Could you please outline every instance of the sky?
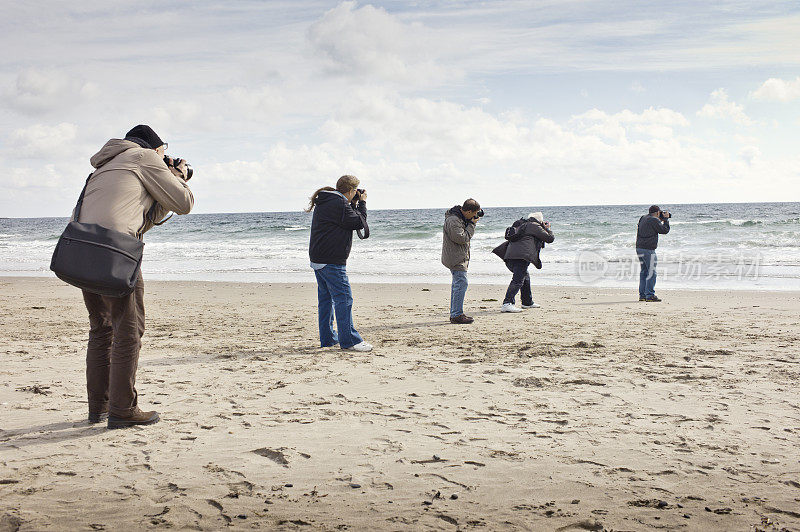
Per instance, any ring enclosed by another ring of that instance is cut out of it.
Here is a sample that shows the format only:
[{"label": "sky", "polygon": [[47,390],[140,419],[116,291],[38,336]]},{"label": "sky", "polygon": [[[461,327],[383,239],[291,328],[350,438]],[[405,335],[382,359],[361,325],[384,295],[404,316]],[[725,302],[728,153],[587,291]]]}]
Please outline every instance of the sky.
[{"label": "sky", "polygon": [[604,1],[557,0],[415,1],[220,0],[123,2],[104,0],[13,2],[3,0],[0,29],[0,217],[68,216],[91,169],[89,158],[110,138],[121,138],[134,124],[149,124],[169,145],[168,154],[187,159],[194,167],[195,212],[300,211],[316,188],[333,184],[341,174],[356,174],[368,192],[370,208],[395,209],[449,207],[471,196],[485,206],[521,206],[782,201],[800,201],[800,3],[723,0],[715,2],[626,0]]}]

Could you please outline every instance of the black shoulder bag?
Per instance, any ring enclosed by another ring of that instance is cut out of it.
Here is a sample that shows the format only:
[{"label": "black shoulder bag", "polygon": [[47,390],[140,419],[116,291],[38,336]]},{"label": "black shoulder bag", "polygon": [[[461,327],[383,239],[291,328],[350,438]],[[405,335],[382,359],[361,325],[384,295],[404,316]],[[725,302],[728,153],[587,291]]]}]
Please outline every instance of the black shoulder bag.
[{"label": "black shoulder bag", "polygon": [[58,241],[52,257],[50,268],[60,279],[74,286],[95,294],[116,297],[124,297],[134,290],[140,272],[144,244],[141,240],[128,234],[106,228],[99,225],[78,222],[85,192],[92,174],[90,174],[78,200],[73,218],[68,224]]}]

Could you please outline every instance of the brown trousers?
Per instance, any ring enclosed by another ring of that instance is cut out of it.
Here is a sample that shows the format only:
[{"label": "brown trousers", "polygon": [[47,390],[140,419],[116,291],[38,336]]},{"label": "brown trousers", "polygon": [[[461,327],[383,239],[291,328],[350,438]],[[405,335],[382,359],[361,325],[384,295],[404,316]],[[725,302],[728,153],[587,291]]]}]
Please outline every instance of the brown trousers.
[{"label": "brown trousers", "polygon": [[86,373],[89,408],[90,412],[101,412],[107,410],[112,415],[126,417],[131,416],[137,406],[137,393],[135,387],[135,380],[142,337],[145,329],[144,285],[140,272],[135,290],[127,296],[119,298],[98,295],[83,291],[84,302],[89,313],[90,329],[86,361]]}]

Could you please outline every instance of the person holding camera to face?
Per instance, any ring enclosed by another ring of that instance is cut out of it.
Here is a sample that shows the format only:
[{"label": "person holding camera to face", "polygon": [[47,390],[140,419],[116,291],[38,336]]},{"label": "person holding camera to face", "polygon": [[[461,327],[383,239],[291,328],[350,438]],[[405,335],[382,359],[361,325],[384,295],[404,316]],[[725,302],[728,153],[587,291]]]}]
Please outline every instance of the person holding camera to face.
[{"label": "person holding camera to face", "polygon": [[[128,132],[124,139],[110,139],[90,161],[95,170],[87,181],[82,202],[76,222],[94,224],[142,239],[145,232],[165,221],[164,217],[171,211],[180,214],[188,214],[193,207],[194,199],[187,183],[192,174],[189,166],[183,161],[165,156],[166,143],[147,125],[137,125]],[[145,326],[144,285],[140,272],[133,292],[124,297],[112,297],[83,290],[83,296],[89,316],[90,326],[86,363],[89,423],[98,423],[107,417],[109,429],[156,423],[159,419],[157,411],[143,412],[138,407],[135,379],[141,342]]]},{"label": "person holding camera to face", "polygon": [[457,205],[446,212],[443,228],[442,264],[450,270],[452,275],[450,317],[450,322],[456,324],[469,324],[473,322],[473,318],[464,314],[463,303],[468,285],[467,276],[467,270],[470,258],[470,245],[478,219],[484,215],[483,211],[477,201],[473,199],[467,199],[461,206]]},{"label": "person holding camera to face", "polygon": [[670,230],[669,220],[672,215],[667,211],[663,211],[656,205],[652,205],[649,209],[648,215],[642,216],[638,223],[636,243],[636,251],[640,264],[639,301],[652,302],[658,302],[662,301],[655,294],[657,256],[655,251],[658,244],[658,234],[668,234]]},{"label": "person holding camera to face", "polygon": [[[313,211],[309,249],[309,256],[318,284],[318,311],[321,348],[339,344],[342,349],[360,352],[370,352],[374,347],[363,340],[354,327],[352,313],[353,297],[346,271],[346,263],[351,251],[353,232],[363,230],[366,238],[369,234],[367,220],[366,191],[358,188],[359,180],[353,175],[344,175],[337,180],[336,187],[322,187],[312,195],[307,212]],[[338,332],[333,330],[334,314]]]},{"label": "person holding camera to face", "polygon": [[[535,308],[541,307],[533,301],[528,268],[531,263],[539,270],[542,266],[540,255],[540,251],[546,243],[554,243],[554,235],[550,227],[550,222],[544,221],[542,212],[533,212],[528,217],[516,221],[506,231],[506,241],[492,251],[504,260],[507,267],[512,273],[512,279],[509,285],[500,312],[511,313],[522,312],[522,309]],[[515,307],[515,296],[520,291],[522,308]]]}]

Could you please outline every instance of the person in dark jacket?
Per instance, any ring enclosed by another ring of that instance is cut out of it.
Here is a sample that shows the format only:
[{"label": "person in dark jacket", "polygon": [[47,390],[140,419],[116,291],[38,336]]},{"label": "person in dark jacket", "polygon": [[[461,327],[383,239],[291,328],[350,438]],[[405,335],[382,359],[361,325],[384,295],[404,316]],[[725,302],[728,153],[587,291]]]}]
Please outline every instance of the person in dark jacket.
[{"label": "person in dark jacket", "polygon": [[656,272],[657,258],[655,250],[658,244],[658,234],[668,234],[670,230],[669,219],[672,215],[667,211],[663,211],[656,205],[651,205],[648,215],[642,216],[638,223],[636,243],[636,251],[640,264],[639,301],[658,302],[662,300],[655,295],[654,289],[656,281]]},{"label": "person in dark jacket", "polygon": [[500,312],[519,312],[523,310],[515,306],[515,298],[517,293],[521,291],[522,308],[537,308],[541,306],[533,302],[528,266],[533,263],[537,269],[541,269],[540,251],[544,244],[554,242],[554,235],[550,227],[550,223],[543,220],[542,212],[534,212],[529,215],[527,219],[521,219],[513,224],[517,229],[517,234],[521,235],[518,239],[502,244],[506,249],[502,252],[502,256],[508,269],[512,272],[512,279],[509,285]]},{"label": "person in dark jacket", "polygon": [[[323,187],[312,195],[308,211],[313,211],[309,249],[310,264],[315,273],[318,285],[318,311],[321,348],[339,344],[342,349],[363,352],[371,351],[373,346],[363,340],[354,327],[352,315],[353,297],[346,271],[346,263],[352,247],[353,231],[362,229],[368,231],[367,220],[366,191],[357,190],[359,181],[355,176],[345,175],[338,179],[335,189],[331,187]],[[339,334],[333,330],[334,314]]]}]

